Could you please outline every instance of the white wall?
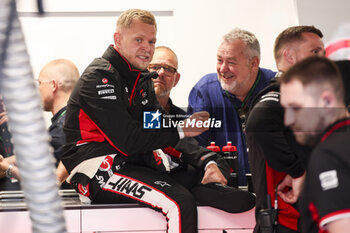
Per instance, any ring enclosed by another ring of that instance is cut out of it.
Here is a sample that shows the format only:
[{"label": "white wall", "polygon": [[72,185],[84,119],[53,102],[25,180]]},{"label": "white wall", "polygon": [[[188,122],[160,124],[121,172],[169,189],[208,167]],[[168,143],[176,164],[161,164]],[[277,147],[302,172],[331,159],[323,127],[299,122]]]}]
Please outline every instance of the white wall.
[{"label": "white wall", "polygon": [[[298,17],[299,19],[300,25],[314,25],[321,30],[324,35],[323,40],[326,46],[333,42],[337,41],[341,39],[350,39],[350,16],[349,12],[350,6],[350,0],[334,0],[330,1],[326,0],[311,0],[305,1],[301,0],[297,0]],[[335,60],[350,59],[350,48],[344,48],[339,50],[332,54],[329,58]]]},{"label": "white wall", "polygon": [[[172,92],[172,99],[179,107],[187,107],[187,100],[190,89],[205,73],[216,72],[216,51],[221,37],[231,29],[235,27],[240,27],[254,33],[261,43],[262,57],[261,66],[268,68],[275,69],[272,52],[273,42],[278,33],[289,26],[298,24],[298,20],[295,0],[179,0],[175,1],[167,0],[129,0],[125,1],[109,0],[43,0],[45,9],[50,12],[91,12],[98,12],[113,11],[117,13],[130,8],[140,8],[152,11],[161,11],[155,13],[158,24],[158,40],[157,45],[166,45],[172,48],[177,54],[179,58],[179,70],[181,74],[181,79],[178,85]],[[22,13],[21,20],[35,75],[36,77],[42,66],[50,60],[58,58],[67,58],[72,60],[78,67],[81,73],[94,57],[100,57],[109,44],[113,43],[113,36],[117,16],[64,17],[43,17],[25,16],[23,12],[30,12],[35,10],[35,0],[18,0],[18,11]],[[163,12],[167,16],[160,16]]]},{"label": "white wall", "polygon": [[334,0],[330,1],[326,0],[297,0],[298,17],[301,25],[314,25],[322,31],[324,35],[324,40],[326,44],[327,44],[335,39],[345,35],[346,33],[346,37],[350,37],[350,32],[349,30],[343,34],[339,30],[343,25],[350,24],[350,16],[349,12],[350,8],[350,0]]}]

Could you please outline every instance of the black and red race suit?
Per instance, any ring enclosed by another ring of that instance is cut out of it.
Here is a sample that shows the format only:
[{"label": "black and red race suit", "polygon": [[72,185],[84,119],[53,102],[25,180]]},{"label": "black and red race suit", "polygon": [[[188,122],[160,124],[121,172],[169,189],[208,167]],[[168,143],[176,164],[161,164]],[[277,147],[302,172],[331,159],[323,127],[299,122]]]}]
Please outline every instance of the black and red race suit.
[{"label": "black and red race suit", "polygon": [[135,201],[163,212],[168,220],[169,232],[197,232],[197,216],[196,203],[191,193],[174,180],[166,173],[162,173],[145,162],[145,157],[154,156],[153,151],[160,148],[167,148],[166,153],[181,159],[181,161],[190,164],[199,169],[203,169],[208,162],[215,159],[216,154],[204,148],[195,146],[184,139],[180,140],[180,136],[176,127],[164,129],[143,129],[143,116],[145,112],[162,113],[163,111],[156,98],[151,78],[157,77],[157,73],[143,72],[132,67],[128,62],[113,46],[109,46],[101,58],[95,59],[86,69],[77,83],[68,103],[64,130],[66,135],[67,144],[65,145],[62,161],[70,174],[68,180],[79,193],[88,197],[95,203],[115,203]]}]

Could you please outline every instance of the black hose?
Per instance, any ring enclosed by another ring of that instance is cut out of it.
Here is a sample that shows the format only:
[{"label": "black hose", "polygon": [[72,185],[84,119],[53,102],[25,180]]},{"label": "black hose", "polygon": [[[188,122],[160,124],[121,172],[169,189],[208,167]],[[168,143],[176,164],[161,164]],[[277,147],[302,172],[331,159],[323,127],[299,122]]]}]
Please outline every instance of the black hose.
[{"label": "black hose", "polygon": [[44,13],[43,5],[43,1],[41,0],[37,0],[38,13],[41,15],[45,14]]}]

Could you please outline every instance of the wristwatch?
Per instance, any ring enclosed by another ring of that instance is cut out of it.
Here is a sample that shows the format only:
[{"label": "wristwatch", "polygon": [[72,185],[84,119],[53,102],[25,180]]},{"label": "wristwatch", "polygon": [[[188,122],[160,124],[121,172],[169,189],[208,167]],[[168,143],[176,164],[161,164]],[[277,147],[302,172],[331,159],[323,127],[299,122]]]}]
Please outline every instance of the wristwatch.
[{"label": "wristwatch", "polygon": [[8,167],[8,168],[5,173],[5,175],[6,177],[11,179],[12,178],[13,178],[12,170],[14,167],[13,163],[12,165],[11,163]]}]

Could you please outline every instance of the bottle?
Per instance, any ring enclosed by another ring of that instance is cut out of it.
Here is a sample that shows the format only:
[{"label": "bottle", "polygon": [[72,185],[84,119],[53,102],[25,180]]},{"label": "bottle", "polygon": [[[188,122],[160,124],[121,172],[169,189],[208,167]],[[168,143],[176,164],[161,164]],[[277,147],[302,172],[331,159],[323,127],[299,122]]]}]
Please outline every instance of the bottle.
[{"label": "bottle", "polygon": [[222,151],[224,155],[224,159],[228,162],[230,169],[230,178],[228,182],[228,185],[233,187],[238,188],[238,175],[239,171],[238,166],[238,156],[236,146],[233,146],[231,141],[228,141],[226,146],[224,146],[222,147]]},{"label": "bottle", "polygon": [[208,149],[213,151],[214,152],[220,152],[220,147],[215,145],[215,142],[211,142],[209,146],[205,147]]}]

